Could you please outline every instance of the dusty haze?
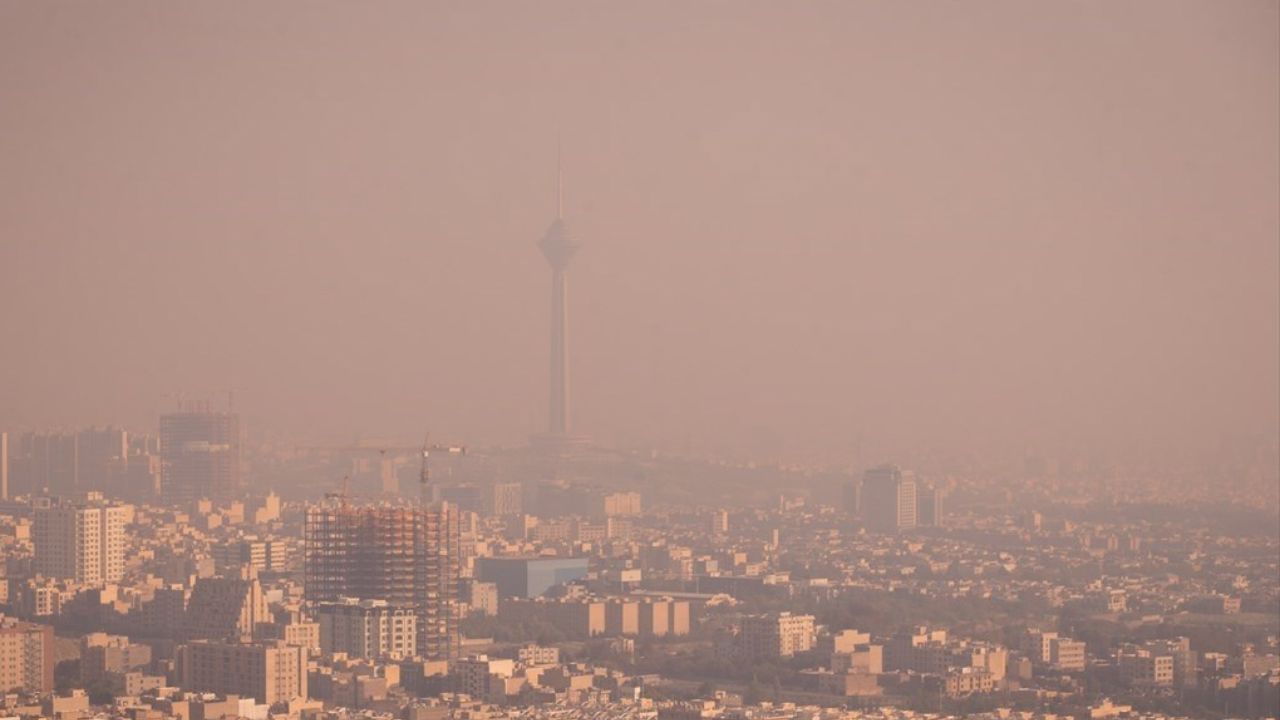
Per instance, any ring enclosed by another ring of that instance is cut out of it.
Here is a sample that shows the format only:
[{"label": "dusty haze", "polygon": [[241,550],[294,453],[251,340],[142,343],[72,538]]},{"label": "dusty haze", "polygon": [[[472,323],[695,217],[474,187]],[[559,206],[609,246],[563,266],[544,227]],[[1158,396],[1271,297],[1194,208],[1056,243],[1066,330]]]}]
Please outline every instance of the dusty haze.
[{"label": "dusty haze", "polygon": [[0,283],[5,318],[0,428],[117,422],[149,428],[176,392],[219,400],[232,388],[251,428],[318,438],[415,435],[421,428],[476,443],[516,444],[545,427],[549,271],[535,244],[554,216],[555,134],[563,134],[567,213],[585,245],[570,270],[574,428],[606,444],[837,461],[862,448],[1212,443],[1224,435],[1277,434],[1280,192],[1277,2],[737,3],[223,4],[3,2],[0,6]]}]

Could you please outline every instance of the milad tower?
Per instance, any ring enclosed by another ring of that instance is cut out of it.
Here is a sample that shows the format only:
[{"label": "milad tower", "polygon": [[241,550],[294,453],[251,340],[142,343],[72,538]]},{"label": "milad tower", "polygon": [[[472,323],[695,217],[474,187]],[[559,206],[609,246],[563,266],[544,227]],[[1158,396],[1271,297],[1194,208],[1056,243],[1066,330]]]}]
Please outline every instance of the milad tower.
[{"label": "milad tower", "polygon": [[556,217],[538,244],[552,270],[550,333],[550,369],[548,430],[546,436],[539,439],[553,445],[581,444],[586,438],[575,438],[570,434],[569,391],[569,373],[567,268],[580,246],[568,227],[563,213],[563,173],[557,148]]}]

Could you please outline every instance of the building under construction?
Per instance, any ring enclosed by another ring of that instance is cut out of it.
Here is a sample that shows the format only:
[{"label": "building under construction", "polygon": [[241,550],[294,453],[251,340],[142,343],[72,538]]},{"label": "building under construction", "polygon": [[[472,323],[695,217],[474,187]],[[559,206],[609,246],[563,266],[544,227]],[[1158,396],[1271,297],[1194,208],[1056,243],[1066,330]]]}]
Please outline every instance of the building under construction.
[{"label": "building under construction", "polygon": [[387,601],[390,605],[414,608],[417,616],[417,653],[427,659],[449,659],[457,656],[459,644],[459,520],[457,507],[446,503],[426,507],[398,505],[348,505],[344,496],[339,503],[332,501],[308,508],[305,525],[305,596],[312,603],[337,601],[344,597]]}]

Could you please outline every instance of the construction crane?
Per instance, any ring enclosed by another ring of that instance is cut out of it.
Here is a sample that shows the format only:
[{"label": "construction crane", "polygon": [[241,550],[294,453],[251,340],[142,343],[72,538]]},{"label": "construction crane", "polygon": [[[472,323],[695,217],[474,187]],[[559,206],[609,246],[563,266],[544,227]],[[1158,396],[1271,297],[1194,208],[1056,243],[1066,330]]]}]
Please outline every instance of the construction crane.
[{"label": "construction crane", "polygon": [[349,497],[349,489],[350,475],[344,475],[341,484],[341,490],[337,492],[328,492],[324,494],[325,500],[332,500],[337,499],[344,508],[348,505]]},{"label": "construction crane", "polygon": [[[339,446],[296,446],[298,451],[304,450],[348,454],[378,452],[381,463],[385,467],[388,454],[399,456],[421,452],[422,464],[420,479],[419,498],[423,505],[428,502],[430,475],[428,459],[431,453],[454,455],[465,455],[467,450],[465,446],[433,444],[426,440],[421,446],[367,445]],[[341,492],[330,492],[325,494],[326,499],[340,499],[344,506],[349,495],[349,487],[350,475],[344,477]],[[384,493],[390,489],[383,487]]]}]

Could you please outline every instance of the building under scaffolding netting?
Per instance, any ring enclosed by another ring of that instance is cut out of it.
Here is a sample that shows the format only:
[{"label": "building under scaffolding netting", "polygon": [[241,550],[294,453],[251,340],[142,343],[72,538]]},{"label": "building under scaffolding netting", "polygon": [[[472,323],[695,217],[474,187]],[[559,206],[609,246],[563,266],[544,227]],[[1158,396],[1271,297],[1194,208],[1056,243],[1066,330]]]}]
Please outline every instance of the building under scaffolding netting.
[{"label": "building under scaffolding netting", "polygon": [[389,505],[348,505],[345,501],[308,507],[305,525],[305,598],[312,603],[336,601],[344,597],[383,600],[394,606],[414,608],[417,619],[417,653],[427,659],[449,659],[457,656],[459,645],[459,615],[458,598],[460,562],[459,521],[457,507],[446,503],[428,507]]}]

